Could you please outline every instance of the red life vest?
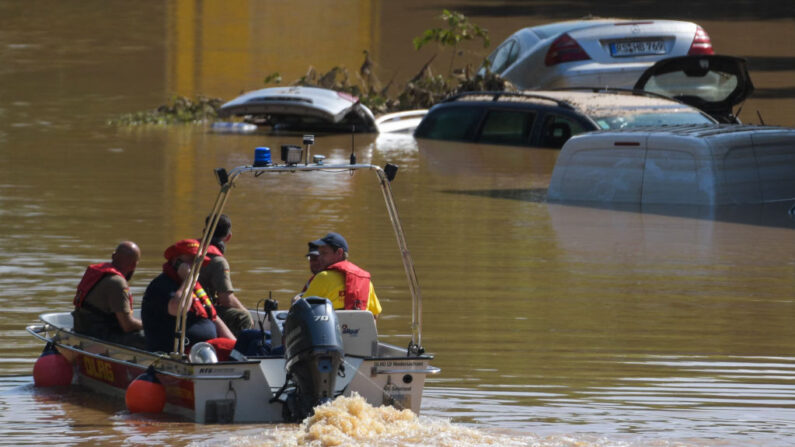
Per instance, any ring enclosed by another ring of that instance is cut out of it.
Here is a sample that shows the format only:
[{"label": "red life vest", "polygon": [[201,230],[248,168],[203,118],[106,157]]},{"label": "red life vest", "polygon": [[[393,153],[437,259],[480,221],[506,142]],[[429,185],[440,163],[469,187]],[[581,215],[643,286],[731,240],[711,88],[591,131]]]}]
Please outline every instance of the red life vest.
[{"label": "red life vest", "polygon": [[[77,291],[73,301],[76,308],[82,307],[85,299],[88,294],[103,277],[109,274],[113,274],[118,275],[124,278],[124,275],[120,272],[110,263],[101,263],[88,266],[77,288]],[[133,298],[131,293],[128,294],[131,309],[133,305]]]},{"label": "red life vest", "polygon": [[326,270],[332,270],[342,272],[345,277],[345,310],[367,310],[370,286],[370,279],[371,275],[366,271],[357,266],[350,261],[344,260],[328,266]]},{"label": "red life vest", "polygon": [[207,251],[207,255],[212,257],[219,256],[223,257],[223,253],[221,252],[219,248],[214,245],[210,244],[208,247]]}]

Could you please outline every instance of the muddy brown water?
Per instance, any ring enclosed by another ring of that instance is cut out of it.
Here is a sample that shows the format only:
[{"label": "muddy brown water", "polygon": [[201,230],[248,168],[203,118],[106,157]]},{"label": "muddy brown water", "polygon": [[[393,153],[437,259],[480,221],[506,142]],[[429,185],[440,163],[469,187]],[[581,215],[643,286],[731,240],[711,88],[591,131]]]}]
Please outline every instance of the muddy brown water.
[{"label": "muddy brown water", "polygon": [[[359,436],[327,422],[321,428],[337,435],[314,442],[363,445],[789,445],[795,441],[795,223],[777,206],[739,209],[606,208],[546,204],[543,198],[557,151],[419,143],[410,138],[358,135],[353,143],[360,161],[401,165],[393,187],[424,297],[423,343],[444,372],[427,383],[422,419],[379,432],[377,410],[352,423]],[[144,254],[131,286],[138,299],[161,266],[163,249],[176,239],[198,235],[217,191],[211,169],[249,164],[255,147],[297,142],[298,136],[217,135],[200,126],[118,128],[106,125],[107,119],[164,104],[172,94],[216,96],[227,99],[260,86],[266,74],[278,71],[287,82],[304,74],[310,64],[323,71],[340,64],[355,72],[368,48],[381,81],[409,79],[433,53],[432,47],[415,53],[409,40],[434,25],[442,6],[460,10],[491,31],[492,48],[518,27],[592,14],[687,19],[703,25],[718,52],[748,57],[757,91],[740,116],[747,122],[795,126],[795,22],[785,2],[721,2],[722,7],[678,6],[662,11],[639,10],[608,2],[598,8],[577,3],[519,2],[257,2],[229,3],[204,1],[124,2],[0,1],[0,318],[3,343],[0,359],[0,445],[127,445],[150,444],[296,445],[308,442],[303,427],[266,425],[204,426],[169,419],[129,416],[122,402],[81,392],[34,390],[30,370],[43,346],[23,330],[42,312],[69,310],[75,285],[86,264],[107,259],[118,240],[136,240]],[[352,259],[371,271],[385,311],[378,330],[392,342],[404,345],[411,308],[397,248],[373,179],[366,174],[242,182],[226,208],[234,223],[228,254],[239,296],[251,307],[270,292],[283,303],[306,281],[305,242],[334,229],[348,236]],[[352,145],[350,136],[320,136],[313,152],[346,161]],[[474,61],[488,51],[468,46],[460,58]],[[438,70],[445,70],[450,53],[440,53]]]}]

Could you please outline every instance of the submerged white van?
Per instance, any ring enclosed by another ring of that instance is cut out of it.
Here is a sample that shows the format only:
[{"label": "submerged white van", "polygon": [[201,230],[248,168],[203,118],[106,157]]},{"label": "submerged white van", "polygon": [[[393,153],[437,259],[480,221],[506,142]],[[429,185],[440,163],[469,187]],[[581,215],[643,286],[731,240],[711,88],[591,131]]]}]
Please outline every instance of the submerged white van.
[{"label": "submerged white van", "polygon": [[755,204],[795,200],[795,129],[766,126],[736,125],[708,125],[591,132],[571,138],[563,147],[554,168],[548,192],[548,201],[577,201],[650,204],[683,204],[706,205]]}]

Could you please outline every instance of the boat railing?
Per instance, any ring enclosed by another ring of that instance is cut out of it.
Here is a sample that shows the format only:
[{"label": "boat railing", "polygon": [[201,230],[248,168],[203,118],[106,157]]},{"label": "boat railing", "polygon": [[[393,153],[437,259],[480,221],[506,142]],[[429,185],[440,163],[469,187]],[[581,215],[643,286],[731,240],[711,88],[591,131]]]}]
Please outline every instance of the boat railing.
[{"label": "boat railing", "polygon": [[428,367],[416,369],[397,369],[373,367],[371,373],[373,376],[381,374],[435,374],[440,373],[441,369],[437,367],[429,366]]},{"label": "boat railing", "polygon": [[[135,362],[126,361],[116,357],[111,357],[107,355],[98,353],[93,353],[67,344],[59,343],[55,340],[48,338],[41,334],[56,329],[46,324],[40,325],[30,325],[25,328],[32,335],[45,342],[55,342],[58,347],[78,353],[81,355],[126,366],[143,370],[147,369],[149,365]],[[178,379],[192,380],[196,379],[209,380],[249,380],[251,375],[249,371],[242,371],[238,373],[228,374],[183,374],[170,371],[160,368],[156,366],[161,359],[155,357],[150,364],[155,366],[155,370],[158,374],[166,375]],[[197,364],[197,366],[208,366],[205,364]],[[238,365],[241,363],[237,362],[234,364]]]},{"label": "boat railing", "polygon": [[270,172],[302,172],[323,171],[352,172],[358,170],[373,170],[377,176],[390,220],[395,234],[403,265],[408,281],[412,302],[411,340],[408,347],[408,355],[421,355],[424,351],[421,345],[422,307],[421,294],[412,258],[407,247],[404,233],[392,194],[390,183],[397,171],[397,166],[387,164],[384,168],[369,164],[339,164],[308,163],[304,164],[269,165],[263,166],[243,166],[237,167],[228,172],[223,168],[216,169],[215,173],[220,185],[220,190],[214,204],[200,242],[199,252],[194,261],[187,279],[189,281],[182,292],[175,330],[174,349],[171,356],[182,358],[185,352],[185,336],[187,316],[191,303],[191,295],[202,265],[203,260],[207,253],[211,239],[235,182],[243,173],[251,173],[255,177]]}]

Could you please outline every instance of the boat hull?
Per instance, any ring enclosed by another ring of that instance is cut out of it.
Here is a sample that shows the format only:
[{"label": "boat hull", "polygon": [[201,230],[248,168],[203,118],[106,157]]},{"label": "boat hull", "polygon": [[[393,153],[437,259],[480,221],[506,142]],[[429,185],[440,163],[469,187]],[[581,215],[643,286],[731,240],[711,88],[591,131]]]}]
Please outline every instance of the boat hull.
[{"label": "boat hull", "polygon": [[[227,423],[286,422],[283,413],[283,399],[275,399],[286,380],[284,357],[253,358],[243,361],[203,364],[115,344],[72,332],[70,313],[42,314],[43,324],[28,326],[28,331],[45,341],[52,342],[58,350],[74,366],[74,383],[105,395],[124,397],[130,383],[152,366],[165,391],[166,401],[164,412],[201,423]],[[373,406],[389,405],[419,413],[426,375],[440,371],[430,365],[431,355],[407,356],[407,350],[377,341],[371,313],[362,311],[341,311],[340,315],[346,351],[343,371],[337,379],[335,394],[348,396],[357,393]]]}]

